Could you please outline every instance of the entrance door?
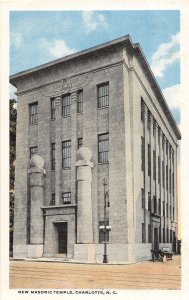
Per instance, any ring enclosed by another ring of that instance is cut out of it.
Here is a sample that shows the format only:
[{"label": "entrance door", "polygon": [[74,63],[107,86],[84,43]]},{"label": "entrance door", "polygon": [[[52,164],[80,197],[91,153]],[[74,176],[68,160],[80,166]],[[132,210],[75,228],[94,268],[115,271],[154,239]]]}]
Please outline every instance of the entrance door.
[{"label": "entrance door", "polygon": [[67,225],[66,221],[64,224],[63,222],[58,224],[58,253],[61,254],[67,255]]},{"label": "entrance door", "polygon": [[159,249],[159,239],[158,232],[158,228],[154,228],[154,249],[157,250]]}]

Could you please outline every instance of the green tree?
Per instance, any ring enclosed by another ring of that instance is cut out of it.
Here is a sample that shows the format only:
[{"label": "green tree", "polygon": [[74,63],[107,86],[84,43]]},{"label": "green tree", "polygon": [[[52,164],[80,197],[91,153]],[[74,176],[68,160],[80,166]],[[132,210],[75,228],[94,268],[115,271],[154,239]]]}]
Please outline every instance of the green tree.
[{"label": "green tree", "polygon": [[17,111],[15,107],[17,103],[15,99],[10,99],[9,106],[9,121],[10,119],[9,127],[10,125],[9,134],[10,141],[9,158],[10,177],[9,190],[9,224],[10,240],[9,238],[10,251],[12,251],[13,244],[13,240],[14,220],[14,191],[15,171],[16,149],[16,129]]}]

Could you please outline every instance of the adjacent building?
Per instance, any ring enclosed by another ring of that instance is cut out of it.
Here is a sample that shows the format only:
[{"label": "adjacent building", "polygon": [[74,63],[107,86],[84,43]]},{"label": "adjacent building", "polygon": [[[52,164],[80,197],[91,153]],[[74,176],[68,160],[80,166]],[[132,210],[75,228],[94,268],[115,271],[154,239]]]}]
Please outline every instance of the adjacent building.
[{"label": "adjacent building", "polygon": [[132,43],[130,36],[123,37],[11,76],[10,81],[17,89],[18,100],[17,111],[16,171],[15,194],[14,244],[13,251],[14,257],[64,257],[77,260],[102,262],[104,250],[104,238],[107,242],[107,253],[109,262],[129,262],[150,259],[152,250],[167,244],[176,251],[177,222],[177,141],[181,139],[181,135],[152,72],[139,45]]}]

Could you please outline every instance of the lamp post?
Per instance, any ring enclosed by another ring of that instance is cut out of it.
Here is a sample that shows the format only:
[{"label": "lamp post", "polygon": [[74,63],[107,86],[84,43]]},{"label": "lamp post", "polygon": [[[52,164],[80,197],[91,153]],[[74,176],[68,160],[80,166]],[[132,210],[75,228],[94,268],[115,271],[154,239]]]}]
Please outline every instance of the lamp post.
[{"label": "lamp post", "polygon": [[104,248],[103,263],[107,263],[108,262],[107,249],[107,233],[109,229],[110,231],[110,226],[107,226],[107,207],[110,207],[109,202],[108,191],[106,191],[107,181],[104,177],[103,183],[104,189],[104,230],[103,228],[104,232],[104,239],[105,237],[104,244]]}]

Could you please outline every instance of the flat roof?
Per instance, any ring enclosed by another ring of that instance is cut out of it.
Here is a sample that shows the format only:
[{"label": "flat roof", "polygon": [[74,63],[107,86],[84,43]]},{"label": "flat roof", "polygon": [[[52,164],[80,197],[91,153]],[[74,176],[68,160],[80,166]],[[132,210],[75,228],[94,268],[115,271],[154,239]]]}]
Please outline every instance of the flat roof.
[{"label": "flat roof", "polygon": [[172,127],[173,128],[178,140],[182,139],[181,138],[181,134],[175,121],[167,104],[163,94],[150,67],[146,58],[141,48],[139,43],[133,43],[129,34],[121,37],[105,43],[86,49],[70,55],[49,62],[24,71],[19,72],[10,76],[10,83],[15,86],[16,86],[16,82],[23,77],[39,71],[57,64],[59,64],[79,57],[108,47],[127,42],[132,48],[134,52],[138,57],[141,63],[144,67],[144,70],[146,74],[151,82],[153,86],[153,88],[156,93],[158,100],[160,103],[164,111],[167,116],[170,123]]}]

